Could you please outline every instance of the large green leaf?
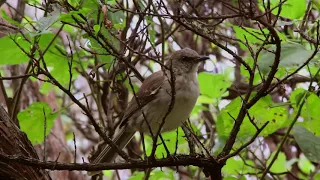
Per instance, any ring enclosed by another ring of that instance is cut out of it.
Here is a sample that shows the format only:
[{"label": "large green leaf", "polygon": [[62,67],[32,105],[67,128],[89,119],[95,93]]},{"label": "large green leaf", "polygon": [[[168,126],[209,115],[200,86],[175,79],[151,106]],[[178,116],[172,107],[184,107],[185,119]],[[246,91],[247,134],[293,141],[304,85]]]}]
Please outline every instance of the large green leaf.
[{"label": "large green leaf", "polygon": [[212,98],[221,98],[221,96],[225,93],[227,88],[231,86],[232,82],[227,80],[226,76],[220,74],[204,73],[200,73],[198,78],[199,82],[200,89],[200,93],[204,95],[208,96]]},{"label": "large green leaf", "polygon": [[[22,35],[18,34],[14,35],[10,35],[0,38],[0,47],[2,55],[2,57],[0,60],[0,65],[9,65],[25,63],[29,61],[29,57],[19,48],[22,48],[25,52],[29,53],[30,52],[31,44],[25,40],[25,39]],[[55,35],[51,33],[46,33],[48,34],[42,34],[39,38],[39,48],[43,51],[46,49],[49,44],[53,39]],[[56,59],[61,57],[59,52],[57,51],[53,45],[51,45],[48,50],[44,56],[44,60],[49,59],[56,60]],[[32,40],[34,38],[30,38],[30,35],[27,34],[26,37]],[[38,52],[35,56],[35,58],[39,58]],[[51,44],[55,44],[56,41],[55,41]]]},{"label": "large green leaf", "polygon": [[54,11],[53,11],[45,17],[40,18],[38,21],[35,21],[37,30],[36,32],[32,32],[32,34],[33,36],[42,34],[46,33],[50,33],[51,31],[50,29],[53,24],[57,22],[59,18],[61,13],[59,9],[55,8],[54,7]]},{"label": "large green leaf", "polygon": [[[280,62],[279,66],[282,67],[289,68],[296,67],[301,65],[312,55],[313,51],[311,50],[306,50],[303,45],[297,44],[282,44],[281,49],[281,53]],[[271,67],[274,62],[275,54],[268,51],[261,51],[263,52],[261,56],[258,61],[258,64],[261,71],[265,74],[266,74],[270,71]],[[276,49],[273,47],[269,50],[273,51]]]},{"label": "large green leaf", "polygon": [[[236,37],[244,42],[246,42],[250,44],[250,45],[255,44],[262,44],[265,39],[266,35],[268,34],[268,30],[266,29],[262,30],[250,28],[245,28],[237,26],[233,26],[233,28],[235,32]],[[244,44],[240,43],[240,47],[243,49],[246,49],[246,47]]]},{"label": "large green leaf", "polygon": [[[270,169],[271,172],[274,173],[278,173],[287,172],[285,171],[290,170],[291,167],[286,167],[286,157],[284,153],[282,152],[281,151],[278,155],[277,159],[275,160]],[[275,154],[275,151],[274,154],[273,152],[267,161],[267,166],[269,166]]]},{"label": "large green leaf", "polygon": [[13,25],[17,26],[18,27],[22,27],[22,25],[18,22],[7,15],[6,11],[5,11],[1,9],[0,12],[1,10],[1,15],[3,19],[7,21],[7,22],[12,24]]},{"label": "large green leaf", "polygon": [[34,102],[36,103],[32,103],[29,107],[22,111],[18,113],[18,119],[20,124],[21,130],[25,132],[32,143],[33,144],[38,144],[44,141],[44,131],[45,121],[46,123],[46,135],[48,135],[52,128],[54,123],[54,121],[57,115],[56,113],[53,113],[49,105],[43,102]]},{"label": "large green leaf", "polygon": [[[260,135],[266,135],[270,134],[274,132],[278,129],[285,126],[287,123],[288,111],[286,107],[280,106],[273,107],[273,103],[270,96],[267,96],[260,99],[253,107],[249,109],[250,116],[259,127],[260,127],[267,122],[270,122],[261,133]],[[220,111],[217,120],[217,131],[220,136],[228,136],[233,128],[234,123],[234,119],[236,119],[240,110],[242,103],[241,98],[237,98],[233,100],[233,101]],[[244,140],[249,137],[253,135],[256,131],[255,127],[250,121],[248,117],[246,116],[241,126],[240,131],[238,135],[239,140]]]},{"label": "large green leaf", "polygon": [[268,96],[261,98],[249,111],[250,114],[255,121],[258,126],[261,126],[268,121],[269,121],[268,125],[265,128],[261,133],[260,135],[266,136],[270,134],[287,125],[288,113],[288,109],[284,106],[278,106],[273,103],[271,96]]},{"label": "large green leaf", "polygon": [[[161,134],[169,151],[170,153],[174,153],[176,148],[177,134],[177,132],[176,131],[172,131],[170,132],[166,132]],[[188,148],[186,138],[185,140],[185,135],[182,129],[179,126],[178,131],[178,152],[186,153],[188,152]],[[162,144],[158,146],[156,152],[156,157],[162,158],[164,154],[166,157],[167,153],[164,146],[163,147],[162,142],[159,137],[157,143],[158,144]],[[149,155],[150,155],[152,151],[153,141],[151,137],[151,136],[146,135],[145,138],[146,150],[146,154]]]},{"label": "large green leaf", "polygon": [[[78,73],[75,69],[76,66],[79,66],[79,63],[78,56],[72,56],[74,57],[69,59],[62,55],[60,53],[55,47],[56,46],[59,46],[59,42],[60,41],[56,40],[53,43],[56,45],[54,46],[50,46],[48,50],[44,56],[44,59],[49,70],[51,74],[59,83],[63,85],[67,85],[69,83],[70,79],[70,69],[72,74],[72,78],[74,79],[77,77]],[[51,34],[45,34],[41,35],[39,45],[41,50],[43,51],[47,48],[48,44],[45,44],[52,41],[55,35],[50,33]],[[43,93],[47,93],[52,90],[52,85],[49,83],[44,83],[41,88],[41,92]],[[71,59],[74,61],[72,61],[72,65],[70,68],[69,65]],[[82,51],[78,51],[78,55],[82,55]],[[62,47],[60,47],[60,49],[65,49]]]},{"label": "large green leaf", "polygon": [[81,16],[81,15],[86,17],[87,15],[92,14],[92,10],[89,8],[82,8],[77,11],[69,11],[69,12],[65,14],[65,13],[60,14],[59,18],[57,18],[61,21],[71,23],[76,23],[74,19],[75,19],[81,22],[85,22],[85,21]]},{"label": "large green leaf", "polygon": [[[148,179],[153,180],[164,180],[175,179],[174,175],[174,171],[170,169],[166,169],[165,171],[161,170],[163,169],[157,168],[153,170],[152,170]],[[145,175],[145,172],[143,172],[135,171],[134,174],[127,180],[139,180],[144,179]]]},{"label": "large green leaf", "polygon": [[310,174],[311,171],[312,173],[315,169],[315,166],[309,161],[303,153],[301,153],[298,160],[298,166],[301,170],[303,172],[306,174]]},{"label": "large green leaf", "polygon": [[305,101],[301,111],[301,116],[303,117],[303,121],[297,122],[297,124],[301,125],[316,135],[320,136],[320,129],[317,127],[320,127],[320,112],[318,108],[320,103],[320,99],[316,94],[312,93],[300,88],[298,88],[292,92],[290,97],[290,101],[294,108],[295,112],[297,112],[302,101]]},{"label": "large green leaf", "polygon": [[[270,0],[271,9],[273,9],[272,12],[274,15],[278,15],[279,9],[279,5],[281,5],[281,9],[280,16],[291,19],[299,19],[303,17],[305,13],[306,9],[307,1],[305,0],[286,0],[288,1],[280,0]],[[262,0],[260,0],[259,5],[260,9],[264,10],[262,2],[264,1]]]},{"label": "large green leaf", "polygon": [[[240,67],[241,76],[242,75],[244,79],[244,81],[249,82],[250,78],[250,74],[247,69],[247,68],[242,65]],[[261,83],[261,77],[259,72],[257,70],[254,75],[254,77],[253,84],[255,85]],[[253,67],[254,63],[254,59],[253,61],[252,57],[249,57],[245,59],[246,63],[251,67]]]},{"label": "large green leaf", "polygon": [[150,175],[150,178],[148,179],[153,180],[164,180],[175,179],[174,175],[174,171],[170,169],[168,169],[165,171],[164,171],[160,168],[156,168],[158,169],[153,170]]},{"label": "large green leaf", "polygon": [[[227,136],[229,135],[234,124],[234,120],[237,116],[240,110],[241,104],[242,106],[241,99],[239,98],[237,98],[235,99],[225,107],[222,109],[218,115],[216,125],[217,132],[219,136]],[[254,128],[253,126],[243,125],[240,130],[239,135],[240,136],[245,136],[247,137],[253,134],[254,130]],[[245,118],[243,123],[247,124],[251,122],[245,122],[249,120],[246,118]]]},{"label": "large green leaf", "polygon": [[145,177],[145,173],[143,172],[135,171],[134,174],[127,180],[140,180],[144,178]]},{"label": "large green leaf", "polygon": [[[261,44],[265,41],[267,36],[269,33],[268,29],[264,28],[265,29],[256,29],[245,27],[236,26],[232,26],[235,32],[236,38],[240,40],[245,43],[247,43],[251,46],[255,44]],[[278,35],[282,41],[284,41],[286,40],[286,36],[279,32],[278,31]],[[247,50],[246,44],[240,43],[239,44],[241,49]]]},{"label": "large green leaf", "polygon": [[225,175],[234,175],[250,173],[254,173],[255,171],[256,170],[251,167],[254,166],[254,162],[250,160],[246,160],[246,162],[245,163],[242,159],[235,157],[231,158],[229,158],[226,163],[226,164],[222,169],[222,173]]},{"label": "large green leaf", "polygon": [[299,125],[295,125],[293,129],[293,135],[300,148],[304,154],[310,161],[320,163],[320,138],[316,136],[305,128]]},{"label": "large green leaf", "polygon": [[9,36],[5,36],[1,38],[0,39],[0,46],[1,52],[0,65],[11,65],[25,63],[29,61],[29,57],[16,45],[16,43],[27,52],[29,53],[30,51],[30,47],[31,47],[30,43],[25,40],[24,39],[21,35],[13,35]]}]

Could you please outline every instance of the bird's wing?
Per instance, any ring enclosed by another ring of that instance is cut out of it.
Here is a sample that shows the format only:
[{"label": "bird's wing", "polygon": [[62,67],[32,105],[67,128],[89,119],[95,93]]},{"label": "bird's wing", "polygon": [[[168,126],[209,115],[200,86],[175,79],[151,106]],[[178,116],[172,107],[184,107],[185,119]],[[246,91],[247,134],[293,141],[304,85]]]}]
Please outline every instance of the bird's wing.
[{"label": "bird's wing", "polygon": [[[136,95],[136,97],[133,97],[130,102],[127,108],[120,124],[120,128],[125,125],[127,124],[129,118],[143,107],[155,99],[156,95],[164,82],[166,78],[163,74],[163,71],[159,71],[154,73],[147,78],[143,83],[140,89]],[[141,106],[138,105],[137,100],[139,101],[140,105]]]}]

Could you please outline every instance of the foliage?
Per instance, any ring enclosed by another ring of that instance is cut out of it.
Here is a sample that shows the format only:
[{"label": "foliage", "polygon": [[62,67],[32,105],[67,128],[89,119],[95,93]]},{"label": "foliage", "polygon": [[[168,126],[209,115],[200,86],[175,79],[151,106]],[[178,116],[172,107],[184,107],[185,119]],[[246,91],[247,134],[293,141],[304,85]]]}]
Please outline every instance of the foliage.
[{"label": "foliage", "polygon": [[[57,113],[53,113],[49,105],[45,103],[41,102],[36,102],[32,104],[29,107],[22,111],[17,115],[19,122],[21,126],[21,130],[27,133],[29,140],[34,144],[39,144],[39,143],[43,142],[44,138],[48,135],[52,127],[53,127],[54,121],[58,114]],[[43,135],[41,137],[41,131]]]}]

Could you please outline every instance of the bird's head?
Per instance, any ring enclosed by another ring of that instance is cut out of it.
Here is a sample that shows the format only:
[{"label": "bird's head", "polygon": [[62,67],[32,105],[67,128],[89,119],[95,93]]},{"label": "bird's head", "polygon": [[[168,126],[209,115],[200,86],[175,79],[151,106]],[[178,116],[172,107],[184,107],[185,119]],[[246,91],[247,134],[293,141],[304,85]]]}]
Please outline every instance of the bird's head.
[{"label": "bird's head", "polygon": [[195,51],[189,48],[185,48],[180,50],[179,50],[171,54],[169,60],[166,65],[167,65],[169,69],[172,67],[173,71],[178,74],[183,73],[197,72],[200,61],[201,62],[210,58],[207,56],[201,56]]}]

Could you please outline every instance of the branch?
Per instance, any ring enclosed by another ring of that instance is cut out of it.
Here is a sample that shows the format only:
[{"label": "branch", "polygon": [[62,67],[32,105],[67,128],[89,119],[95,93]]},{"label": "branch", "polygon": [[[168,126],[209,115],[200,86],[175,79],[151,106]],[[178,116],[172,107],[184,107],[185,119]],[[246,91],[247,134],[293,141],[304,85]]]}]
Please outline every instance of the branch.
[{"label": "branch", "polygon": [[254,142],[254,141],[266,126],[268,125],[269,121],[265,123],[262,127],[257,130],[255,134],[247,143],[243,144],[240,148],[236,150],[232,153],[227,155],[222,158],[218,159],[218,162],[224,162],[228,159],[239,154],[242,150],[249,146],[250,144]]},{"label": "branch", "polygon": [[88,171],[113,170],[118,169],[116,170],[123,169],[144,169],[158,167],[184,166],[192,165],[200,167],[217,168],[221,168],[221,165],[211,159],[198,156],[181,155],[177,155],[175,161],[170,158],[155,160],[151,162],[147,160],[143,161],[134,161],[130,163],[100,163],[96,164],[90,163],[64,163],[53,161],[47,161],[45,162],[34,158],[30,158],[19,155],[7,155],[0,152],[0,161],[11,163],[21,163],[25,165],[30,166],[36,167],[41,169],[58,170],[66,170],[73,171],[71,170]]}]

